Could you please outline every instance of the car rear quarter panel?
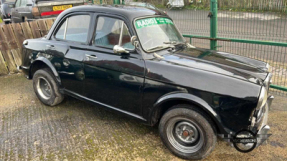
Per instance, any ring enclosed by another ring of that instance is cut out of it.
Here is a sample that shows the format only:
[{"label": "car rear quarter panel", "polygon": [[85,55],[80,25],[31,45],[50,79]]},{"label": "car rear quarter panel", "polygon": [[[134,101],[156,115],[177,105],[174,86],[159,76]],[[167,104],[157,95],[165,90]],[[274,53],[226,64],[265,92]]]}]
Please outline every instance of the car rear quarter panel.
[{"label": "car rear quarter panel", "polygon": [[[53,58],[63,58],[65,54],[68,50],[68,47],[64,45],[61,46],[57,48],[57,52],[52,49],[48,49],[47,46],[51,44],[44,38],[38,38],[40,39],[35,39],[25,40],[28,41],[28,44],[23,46],[22,53],[22,65],[20,65],[24,68],[23,72],[31,78],[32,77],[30,72],[31,68],[36,61],[41,61],[44,63],[46,62],[51,63]],[[50,68],[54,68],[54,66],[46,63]],[[53,69],[50,70],[54,71]],[[57,74],[54,75],[57,76]],[[56,71],[55,69],[55,71],[54,74]]]}]

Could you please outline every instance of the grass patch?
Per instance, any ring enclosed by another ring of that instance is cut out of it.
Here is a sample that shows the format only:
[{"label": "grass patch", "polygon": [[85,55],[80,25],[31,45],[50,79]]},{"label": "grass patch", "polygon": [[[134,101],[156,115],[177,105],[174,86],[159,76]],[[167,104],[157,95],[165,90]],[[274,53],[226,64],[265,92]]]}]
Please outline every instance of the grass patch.
[{"label": "grass patch", "polygon": [[3,22],[1,18],[0,19],[0,23],[2,23]]}]

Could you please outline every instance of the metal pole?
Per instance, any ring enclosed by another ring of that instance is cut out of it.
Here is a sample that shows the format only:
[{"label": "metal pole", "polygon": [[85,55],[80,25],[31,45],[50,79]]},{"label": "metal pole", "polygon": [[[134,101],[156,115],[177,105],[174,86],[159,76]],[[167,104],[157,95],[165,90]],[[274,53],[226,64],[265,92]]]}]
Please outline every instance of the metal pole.
[{"label": "metal pole", "polygon": [[[217,8],[218,10],[217,5],[217,0],[210,0],[210,15],[211,13],[210,18],[210,37],[216,39],[217,37]],[[212,50],[216,50],[217,46],[217,40],[210,40],[210,49]]]},{"label": "metal pole", "polygon": [[113,0],[114,4],[120,4],[120,0]]}]

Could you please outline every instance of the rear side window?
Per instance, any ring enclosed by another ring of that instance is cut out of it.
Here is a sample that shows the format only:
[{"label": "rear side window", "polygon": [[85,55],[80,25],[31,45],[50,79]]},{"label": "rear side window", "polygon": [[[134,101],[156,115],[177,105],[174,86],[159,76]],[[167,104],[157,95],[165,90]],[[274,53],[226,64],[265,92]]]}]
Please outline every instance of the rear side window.
[{"label": "rear side window", "polygon": [[84,43],[87,41],[89,28],[90,24],[90,15],[75,15],[77,16],[73,16],[66,18],[66,19],[59,28],[56,34],[55,33],[55,38],[58,39],[66,40],[71,41]]}]

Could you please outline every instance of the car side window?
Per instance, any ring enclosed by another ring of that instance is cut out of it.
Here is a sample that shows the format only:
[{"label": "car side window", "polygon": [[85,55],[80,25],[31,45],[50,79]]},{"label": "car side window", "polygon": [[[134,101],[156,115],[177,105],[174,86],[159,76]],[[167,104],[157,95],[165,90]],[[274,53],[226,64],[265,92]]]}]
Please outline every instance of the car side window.
[{"label": "car side window", "polygon": [[21,0],[18,0],[15,5],[15,7],[20,7],[21,3]]},{"label": "car side window", "polygon": [[75,15],[77,16],[73,16],[66,18],[66,19],[61,25],[55,35],[55,38],[58,39],[71,41],[84,43],[87,41],[89,28],[90,24],[90,15]]},{"label": "car side window", "polygon": [[124,21],[115,18],[105,17],[99,17],[97,23],[96,34],[95,35],[94,45],[99,46],[107,47],[108,48],[112,48],[116,45],[120,45],[126,49],[134,50],[134,46],[130,43],[131,37],[127,27]]},{"label": "car side window", "polygon": [[21,7],[25,7],[27,4],[27,0],[21,0]]}]

